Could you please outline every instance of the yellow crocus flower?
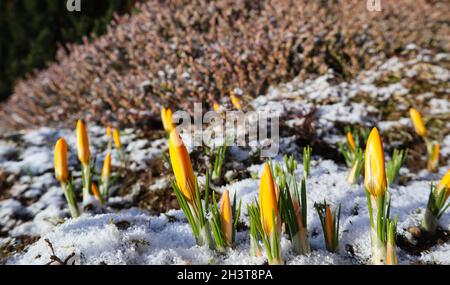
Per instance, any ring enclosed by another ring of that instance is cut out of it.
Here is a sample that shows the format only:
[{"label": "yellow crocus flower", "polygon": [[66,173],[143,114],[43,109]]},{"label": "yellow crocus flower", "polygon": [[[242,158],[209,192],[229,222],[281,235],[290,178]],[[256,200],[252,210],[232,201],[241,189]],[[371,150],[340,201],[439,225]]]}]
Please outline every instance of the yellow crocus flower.
[{"label": "yellow crocus flower", "polygon": [[447,171],[447,172],[441,180],[438,185],[437,188],[439,192],[442,191],[446,191],[445,198],[446,196],[445,200],[447,200],[450,195],[450,170]]},{"label": "yellow crocus flower", "polygon": [[439,164],[439,161],[440,145],[437,143],[433,143],[432,146],[432,151],[428,161],[427,167],[430,172],[436,172]]},{"label": "yellow crocus flower", "polygon": [[213,104],[213,109],[215,112],[219,112],[221,107],[219,103],[215,102]]},{"label": "yellow crocus flower", "polygon": [[96,183],[92,183],[91,187],[92,191],[92,192],[94,196],[98,201],[102,201],[102,198],[100,192],[98,191],[98,187],[97,187]]},{"label": "yellow crocus flower", "polygon": [[173,114],[171,109],[169,108],[162,108],[161,115],[161,117],[163,125],[164,128],[167,133],[171,133],[175,128],[175,127],[172,120],[173,120]]},{"label": "yellow crocus flower", "polygon": [[68,169],[67,148],[68,150],[67,144],[64,138],[60,138],[57,142],[55,146],[54,155],[54,160],[55,176],[58,181],[64,184],[68,182],[69,177],[68,173]]},{"label": "yellow crocus flower", "polygon": [[233,227],[232,214],[232,210],[228,190],[225,190],[222,197],[220,208],[220,217],[222,229],[226,243],[229,245],[233,244],[232,243],[232,233]]},{"label": "yellow crocus flower", "polygon": [[102,179],[106,179],[109,178],[111,171],[111,154],[108,152],[105,158],[102,170]]},{"label": "yellow crocus flower", "polygon": [[387,187],[387,183],[385,169],[384,151],[383,148],[382,141],[377,128],[374,128],[371,132],[368,139],[366,146],[365,155],[365,179],[364,181],[366,189],[370,192],[372,196],[379,197],[384,197]]},{"label": "yellow crocus flower", "polygon": [[114,129],[113,132],[113,137],[115,144],[117,148],[117,149],[121,149],[122,147],[122,146],[120,138],[120,134],[118,130],[116,129]]},{"label": "yellow crocus flower", "polygon": [[327,246],[331,249],[333,248],[334,232],[334,222],[330,207],[329,205],[326,205],[325,214],[325,222],[324,220],[326,233]]},{"label": "yellow crocus flower", "polygon": [[347,135],[347,140],[348,144],[353,152],[354,151],[356,150],[356,146],[353,136],[351,132],[348,132]]},{"label": "yellow crocus flower", "polygon": [[232,92],[230,96],[230,99],[234,107],[238,110],[242,110],[241,99],[239,97],[235,96],[234,92]]},{"label": "yellow crocus flower", "polygon": [[410,110],[410,116],[413,123],[413,125],[417,134],[422,137],[424,137],[427,135],[427,131],[424,124],[423,119],[421,115],[416,109],[412,108]]},{"label": "yellow crocus flower", "polygon": [[77,123],[76,131],[77,137],[78,157],[81,163],[85,166],[89,166],[90,160],[89,138],[88,135],[85,124],[81,119]]},{"label": "yellow crocus flower", "polygon": [[387,242],[387,248],[386,261],[386,265],[397,265],[398,263],[397,251],[395,247],[395,241],[392,241],[390,236],[388,233]]},{"label": "yellow crocus flower", "polygon": [[260,184],[260,207],[261,221],[265,234],[269,236],[272,234],[274,229],[278,230],[277,225],[274,225],[274,221],[277,222],[278,220],[278,210],[275,184],[272,175],[270,168],[268,163],[266,163],[261,177]]},{"label": "yellow crocus flower", "polygon": [[188,152],[179,134],[176,130],[173,130],[170,135],[169,142],[169,151],[172,167],[178,187],[184,195],[188,202],[192,205],[194,205],[195,195],[195,178],[194,173]]}]

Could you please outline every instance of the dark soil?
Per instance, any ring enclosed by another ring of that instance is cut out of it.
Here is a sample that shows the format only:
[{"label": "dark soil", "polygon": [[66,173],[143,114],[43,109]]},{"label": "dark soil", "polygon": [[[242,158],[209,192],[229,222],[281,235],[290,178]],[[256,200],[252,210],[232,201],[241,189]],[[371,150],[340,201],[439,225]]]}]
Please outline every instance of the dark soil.
[{"label": "dark soil", "polygon": [[409,254],[417,256],[426,251],[437,245],[441,245],[447,243],[450,238],[450,231],[438,228],[435,235],[430,235],[423,231],[417,227],[413,227],[407,230],[412,234],[416,244],[411,243],[406,237],[402,235],[398,235],[396,241],[398,247],[405,251]]},{"label": "dark soil", "polygon": [[15,181],[16,181],[17,177],[16,175],[12,174],[0,169],[0,201],[5,200],[11,198],[11,194],[9,192],[10,188],[13,186]]}]

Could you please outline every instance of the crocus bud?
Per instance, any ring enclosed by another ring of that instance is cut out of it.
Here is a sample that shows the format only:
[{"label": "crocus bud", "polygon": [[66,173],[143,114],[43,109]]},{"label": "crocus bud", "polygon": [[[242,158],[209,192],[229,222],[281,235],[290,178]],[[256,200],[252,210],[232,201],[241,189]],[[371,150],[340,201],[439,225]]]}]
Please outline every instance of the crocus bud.
[{"label": "crocus bud", "polygon": [[260,207],[261,221],[263,228],[264,232],[269,236],[272,234],[274,229],[277,230],[277,225],[274,225],[274,221],[277,222],[278,220],[278,209],[277,202],[275,185],[270,168],[268,163],[266,163],[261,177],[260,184]]},{"label": "crocus bud", "polygon": [[416,109],[412,108],[410,110],[410,116],[414,126],[415,130],[418,135],[423,137],[427,135],[427,131],[426,129],[421,115]]},{"label": "crocus bud", "polygon": [[349,145],[351,150],[354,151],[356,150],[356,146],[353,136],[351,132],[347,132],[347,139],[348,145]]},{"label": "crocus bud", "polygon": [[438,143],[434,143],[433,145],[432,143],[432,151],[429,158],[428,162],[427,167],[430,172],[436,172],[439,164],[439,160],[440,146]]},{"label": "crocus bud", "polygon": [[213,105],[213,109],[215,112],[219,112],[221,107],[219,106],[221,105],[216,102],[214,102]]},{"label": "crocus bud", "polygon": [[188,202],[192,205],[194,204],[195,194],[195,178],[194,173],[188,152],[179,134],[176,130],[173,130],[170,135],[169,142],[169,151],[172,167],[178,187],[184,195]]},{"label": "crocus bud", "polygon": [[117,149],[121,149],[122,147],[122,146],[120,138],[120,134],[118,130],[116,129],[114,129],[113,132],[113,137],[115,144],[117,148]]},{"label": "crocus bud", "polygon": [[446,191],[445,198],[446,201],[450,195],[450,170],[447,171],[447,172],[441,180],[438,185],[437,188],[440,194],[440,191]]},{"label": "crocus bud", "polygon": [[234,107],[238,110],[242,110],[242,107],[240,98],[234,95],[233,91],[230,96],[230,99]]},{"label": "crocus bud", "polygon": [[104,179],[109,178],[111,171],[111,154],[108,152],[105,158],[102,170],[102,179]]},{"label": "crocus bud", "polygon": [[397,251],[396,246],[394,234],[392,234],[388,232],[387,237],[387,239],[386,244],[387,242],[386,249],[386,265],[397,265],[398,263]]},{"label": "crocus bud", "polygon": [[57,141],[57,142],[55,146],[54,155],[54,160],[55,176],[58,181],[64,184],[68,182],[69,177],[68,172],[67,148],[67,144],[65,140],[65,139],[62,138]]},{"label": "crocus bud", "polygon": [[100,192],[99,193],[98,188],[96,184],[96,183],[93,182],[91,186],[92,192],[94,197],[99,201],[103,200],[102,199]]},{"label": "crocus bud", "polygon": [[396,249],[395,242],[391,241],[390,235],[389,237],[388,235],[387,242],[387,246],[386,261],[386,265],[397,265],[398,263],[397,251]]},{"label": "crocus bud", "polygon": [[333,248],[334,230],[334,222],[330,207],[329,205],[326,205],[325,214],[325,219],[324,224],[325,222],[326,239],[327,245],[330,249]]},{"label": "crocus bud", "polygon": [[163,125],[164,128],[167,133],[171,133],[175,128],[174,124],[173,123],[173,114],[171,109],[169,108],[162,108],[161,115],[161,117]]},{"label": "crocus bud", "polygon": [[220,217],[222,229],[226,243],[229,245],[233,244],[232,243],[232,233],[233,227],[232,214],[232,210],[228,190],[225,190],[222,197],[220,208]]},{"label": "crocus bud", "polygon": [[85,166],[89,166],[90,160],[89,138],[88,135],[85,124],[81,119],[77,123],[76,131],[77,137],[78,157],[81,163]]},{"label": "crocus bud", "polygon": [[368,139],[366,146],[365,155],[365,180],[364,180],[366,189],[370,192],[372,196],[379,197],[384,197],[387,187],[387,183],[385,169],[384,152],[383,148],[382,141],[377,128],[374,128],[371,132]]}]

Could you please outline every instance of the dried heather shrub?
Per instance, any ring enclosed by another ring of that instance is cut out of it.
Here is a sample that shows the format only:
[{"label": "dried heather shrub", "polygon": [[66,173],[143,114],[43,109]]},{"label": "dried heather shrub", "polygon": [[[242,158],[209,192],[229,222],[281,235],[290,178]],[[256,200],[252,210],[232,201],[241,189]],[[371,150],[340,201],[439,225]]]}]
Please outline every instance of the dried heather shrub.
[{"label": "dried heather shrub", "polygon": [[242,0],[196,1],[180,0],[166,1],[151,0],[135,7],[138,13],[115,18],[105,35],[92,40],[84,39],[84,44],[60,47],[55,63],[50,63],[46,69],[16,83],[13,96],[0,109],[0,122],[3,128],[36,125],[71,124],[80,117],[99,123],[117,122],[124,126],[152,128],[162,104],[190,110],[193,101],[213,102],[237,87],[241,88],[247,97],[264,93],[269,85],[287,81],[298,75],[307,76],[322,74],[331,68],[344,79],[350,78],[360,70],[371,66],[374,54],[379,58],[392,56],[410,43],[437,51],[449,51],[449,43],[445,36],[449,34],[448,17],[449,1],[403,0],[382,0],[383,13],[369,13],[366,8],[366,1],[346,0],[337,1],[301,0]]}]

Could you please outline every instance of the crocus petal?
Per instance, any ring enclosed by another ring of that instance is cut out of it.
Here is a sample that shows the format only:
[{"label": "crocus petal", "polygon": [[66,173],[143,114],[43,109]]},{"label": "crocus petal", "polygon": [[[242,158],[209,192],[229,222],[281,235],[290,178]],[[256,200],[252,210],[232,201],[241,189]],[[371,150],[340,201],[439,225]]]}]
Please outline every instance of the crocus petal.
[{"label": "crocus petal", "polygon": [[384,152],[383,148],[382,141],[377,128],[374,128],[371,132],[368,139],[366,146],[365,155],[365,180],[364,180],[366,189],[374,196],[379,197],[383,197],[386,191],[387,185],[385,169]]},{"label": "crocus petal", "polygon": [[232,210],[228,190],[225,190],[222,197],[220,208],[220,214],[222,230],[224,234],[225,240],[229,246],[232,244],[232,231],[233,227],[232,214]]},{"label": "crocus petal", "polygon": [[260,202],[261,220],[264,232],[268,235],[271,235],[273,230],[275,226],[273,223],[274,220],[277,221],[276,217],[278,217],[278,211],[276,193],[274,181],[271,172],[269,165],[266,163],[261,177],[260,184]]},{"label": "crocus petal", "polygon": [[242,107],[240,98],[239,98],[233,94],[231,94],[230,97],[230,99],[234,107],[238,110],[242,110]]},{"label": "crocus petal", "polygon": [[325,215],[325,229],[327,233],[327,237],[326,235],[328,247],[332,248],[333,247],[334,231],[334,223],[330,207],[329,205],[326,206]]},{"label": "crocus petal", "polygon": [[104,179],[109,177],[111,172],[111,154],[108,152],[105,158],[102,170],[102,178]]},{"label": "crocus petal", "polygon": [[430,172],[436,172],[439,164],[439,160],[440,146],[438,143],[434,143],[432,147],[433,149],[428,161],[427,167]]},{"label": "crocus petal", "polygon": [[195,178],[192,166],[189,155],[185,146],[179,134],[176,130],[173,130],[170,135],[169,142],[169,152],[173,170],[177,184],[180,189],[188,201],[192,205],[194,201],[195,195]]},{"label": "crocus petal", "polygon": [[82,120],[78,120],[77,125],[76,132],[77,136],[78,158],[83,165],[88,166],[89,164],[90,158],[89,139],[85,124]]},{"label": "crocus petal", "polygon": [[91,187],[92,191],[93,194],[96,199],[100,201],[101,200],[101,196],[99,190],[98,192],[98,188],[96,184],[97,183],[92,183]]},{"label": "crocus petal", "polygon": [[167,132],[172,132],[174,129],[175,128],[172,119],[173,121],[173,113],[171,109],[167,109],[166,112],[166,118]]},{"label": "crocus petal", "polygon": [[66,140],[62,138],[57,141],[57,142],[55,146],[54,155],[54,160],[55,176],[58,181],[62,183],[67,183],[68,181],[68,171],[67,150],[67,145]]},{"label": "crocus petal", "polygon": [[163,125],[164,130],[167,130],[166,123],[166,108],[162,108],[161,111],[161,121]]},{"label": "crocus petal", "polygon": [[396,265],[398,264],[397,251],[394,243],[393,245],[392,242],[388,236],[387,246],[386,259],[386,265]]},{"label": "crocus petal", "polygon": [[421,115],[416,109],[412,108],[410,110],[410,116],[414,126],[415,130],[418,135],[423,137],[426,136],[427,132]]},{"label": "crocus petal", "polygon": [[450,195],[450,170],[448,170],[446,174],[444,176],[439,183],[437,187],[438,191],[446,191],[446,196],[445,200],[447,200]]},{"label": "crocus petal", "polygon": [[215,112],[219,112],[221,107],[220,106],[217,102],[214,102],[213,105],[213,109]]},{"label": "crocus petal", "polygon": [[352,151],[355,151],[356,150],[356,146],[353,136],[351,132],[348,132],[347,135],[347,141]]},{"label": "crocus petal", "polygon": [[436,143],[435,145],[434,143],[434,147],[432,156],[432,160],[435,160],[433,161],[439,160],[440,146],[440,145]]},{"label": "crocus petal", "polygon": [[116,129],[114,129],[113,132],[113,136],[115,144],[118,149],[121,149],[122,147],[121,141],[120,138],[120,134],[118,130]]},{"label": "crocus petal", "polygon": [[175,127],[172,120],[173,120],[173,114],[171,109],[167,108],[162,108],[161,114],[161,118],[163,125],[164,128],[167,133],[171,133],[175,128]]}]

